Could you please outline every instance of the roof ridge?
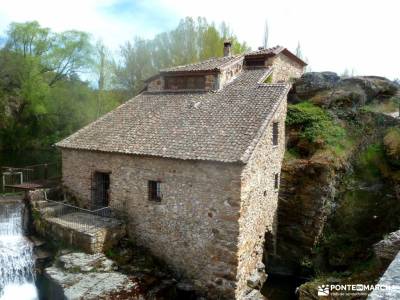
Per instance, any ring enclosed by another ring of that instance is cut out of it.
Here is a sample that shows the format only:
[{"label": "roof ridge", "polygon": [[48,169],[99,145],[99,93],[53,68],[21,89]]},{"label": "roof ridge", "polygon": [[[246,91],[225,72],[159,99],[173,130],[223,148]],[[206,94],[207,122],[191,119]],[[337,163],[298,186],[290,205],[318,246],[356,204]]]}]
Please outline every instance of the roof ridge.
[{"label": "roof ridge", "polygon": [[174,68],[178,68],[183,67],[196,65],[201,63],[208,62],[214,59],[219,58],[217,57],[212,57],[210,58],[209,58],[205,60],[200,61],[192,63],[180,65],[167,67],[167,68],[160,69],[160,72],[162,72],[164,71],[169,72],[167,71]]},{"label": "roof ridge", "polygon": [[[193,63],[183,65],[173,66],[166,68],[162,69],[159,71],[160,73],[177,72],[181,71],[184,72],[189,71],[187,72],[210,70],[215,70],[220,68],[230,63],[234,60],[238,59],[242,56],[240,55],[230,55],[232,56],[227,56],[213,57]],[[196,70],[191,70],[190,71],[191,66],[193,68],[198,67],[199,65],[200,69]],[[215,64],[208,67],[204,67],[208,64],[212,64],[213,63]],[[202,66],[203,68],[202,70],[201,68]],[[189,69],[189,70],[185,70],[185,69]]]}]

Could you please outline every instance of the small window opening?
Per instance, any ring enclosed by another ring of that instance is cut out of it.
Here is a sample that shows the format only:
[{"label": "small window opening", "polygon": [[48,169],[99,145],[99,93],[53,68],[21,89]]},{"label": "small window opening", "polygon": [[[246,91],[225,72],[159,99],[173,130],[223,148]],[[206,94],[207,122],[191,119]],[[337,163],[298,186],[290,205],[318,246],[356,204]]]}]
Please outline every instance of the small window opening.
[{"label": "small window opening", "polygon": [[277,190],[279,189],[279,173],[275,173],[274,176],[274,189]]},{"label": "small window opening", "polygon": [[152,201],[161,202],[162,198],[161,189],[161,182],[159,181],[150,181],[148,182],[149,196],[149,200]]},{"label": "small window opening", "polygon": [[279,122],[274,122],[273,124],[272,141],[274,146],[277,146],[278,145],[279,137]]}]

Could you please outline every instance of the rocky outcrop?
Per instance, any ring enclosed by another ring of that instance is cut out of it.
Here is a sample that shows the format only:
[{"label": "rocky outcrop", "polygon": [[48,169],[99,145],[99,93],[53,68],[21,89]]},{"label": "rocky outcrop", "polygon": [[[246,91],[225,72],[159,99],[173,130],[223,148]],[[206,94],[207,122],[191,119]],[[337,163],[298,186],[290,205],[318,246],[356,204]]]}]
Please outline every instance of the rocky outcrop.
[{"label": "rocky outcrop", "polygon": [[[302,135],[309,122],[317,122],[311,110],[307,112],[310,119],[304,120],[304,123],[286,126],[287,154],[283,162],[278,210],[277,251],[275,255],[269,255],[266,260],[268,272],[284,274],[302,272],[313,264],[312,259],[328,218],[339,204],[342,196],[351,197],[358,192],[345,190],[353,185],[342,181],[346,174],[351,174],[357,155],[372,143],[382,143],[384,134],[388,128],[398,126],[397,120],[380,113],[371,112],[361,109],[364,104],[379,103],[397,94],[398,85],[385,78],[370,76],[360,76],[348,78],[343,78],[331,72],[312,72],[305,74],[295,82],[289,100],[292,104],[308,101],[313,105],[323,109],[324,113],[332,118],[333,122],[352,135],[344,144],[334,143],[329,150],[323,142],[316,147]],[[372,183],[359,181],[355,189],[369,188]],[[384,185],[377,187],[385,194]],[[303,116],[299,114],[293,116],[301,120]],[[312,143],[317,144],[320,140],[316,138]],[[387,197],[392,197],[392,191],[390,191]],[[393,149],[393,140],[390,144]],[[313,124],[315,129],[318,124]],[[383,169],[377,172],[387,171]]]},{"label": "rocky outcrop", "polygon": [[115,271],[115,266],[113,262],[105,257],[104,254],[98,254],[90,255],[83,253],[70,253],[60,257],[56,264],[51,267],[45,269],[45,275],[50,279],[52,292],[50,294],[54,296],[57,290],[59,298],[74,299],[119,299],[143,299],[139,287],[139,283],[133,278]]},{"label": "rocky outcrop", "polygon": [[292,99],[297,99],[297,101],[300,101],[314,97],[317,93],[322,92],[328,91],[334,88],[340,80],[340,77],[336,73],[332,72],[308,72],[303,75],[300,79],[295,82],[291,95],[292,95]]},{"label": "rocky outcrop", "polygon": [[346,108],[355,108],[367,104],[373,100],[390,97],[395,95],[398,89],[397,84],[383,77],[373,76],[359,76],[346,78],[340,77],[335,73],[331,72],[311,72],[303,75],[299,80],[295,82],[289,101],[294,103],[309,100],[318,105],[331,108],[335,107]]},{"label": "rocky outcrop", "polygon": [[388,235],[382,240],[377,243],[373,245],[374,251],[375,253],[378,258],[385,262],[391,262],[396,256],[400,250],[400,230],[393,232]]},{"label": "rocky outcrop", "polygon": [[278,220],[278,227],[277,256],[270,257],[272,270],[278,273],[292,273],[301,260],[311,254],[311,250],[316,244],[321,234],[335,194],[335,174],[334,169],[328,162],[299,159],[297,160],[285,161],[282,170],[281,189],[279,197]]}]

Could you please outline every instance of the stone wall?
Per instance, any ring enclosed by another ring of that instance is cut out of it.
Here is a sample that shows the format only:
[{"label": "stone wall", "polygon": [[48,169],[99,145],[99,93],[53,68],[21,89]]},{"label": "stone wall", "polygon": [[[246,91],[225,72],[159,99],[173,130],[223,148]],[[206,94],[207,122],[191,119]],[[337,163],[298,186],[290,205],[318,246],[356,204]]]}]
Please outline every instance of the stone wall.
[{"label": "stone wall", "polygon": [[243,59],[240,60],[235,62],[225,67],[221,72],[218,77],[219,82],[218,87],[219,85],[219,89],[222,89],[226,84],[230,82],[240,74],[243,68]]},{"label": "stone wall", "polygon": [[159,91],[163,90],[164,86],[164,80],[162,76],[157,76],[157,77],[150,81],[147,85],[147,90],[150,91]]},{"label": "stone wall", "polygon": [[214,74],[210,74],[205,76],[205,90],[214,90],[218,89],[218,76]]},{"label": "stone wall", "polygon": [[277,55],[270,58],[266,62],[266,66],[272,66],[273,68],[272,83],[284,82],[290,82],[296,78],[300,78],[304,71],[304,67],[299,64],[282,53]]},{"label": "stone wall", "polygon": [[[213,162],[175,160],[96,152],[68,150],[64,149],[62,152],[64,184],[75,193],[81,196],[88,204],[91,193],[91,178],[93,171],[110,171],[111,207],[125,201],[129,217],[128,232],[137,243],[146,247],[156,256],[162,259],[177,272],[193,280],[198,287],[210,291],[209,298],[218,298],[221,294],[223,298],[232,299],[236,287],[237,255],[238,250],[240,194],[240,176],[243,166],[238,164],[225,164]],[[148,180],[161,181],[162,202],[158,203],[148,200]]]},{"label": "stone wall", "polygon": [[[239,224],[239,248],[238,257],[239,261],[238,270],[238,285],[236,293],[237,299],[241,299],[247,291],[247,281],[262,264],[264,248],[274,251],[275,244],[278,196],[278,191],[274,187],[274,173],[280,173],[282,161],[285,149],[285,123],[287,103],[285,98],[279,105],[277,109],[274,117],[267,127],[261,140],[255,149],[248,163],[244,169],[241,176],[241,204]],[[272,141],[272,130],[273,122],[279,122],[279,141],[277,146],[273,146]],[[264,245],[266,231],[269,238],[266,242],[270,245]]]}]

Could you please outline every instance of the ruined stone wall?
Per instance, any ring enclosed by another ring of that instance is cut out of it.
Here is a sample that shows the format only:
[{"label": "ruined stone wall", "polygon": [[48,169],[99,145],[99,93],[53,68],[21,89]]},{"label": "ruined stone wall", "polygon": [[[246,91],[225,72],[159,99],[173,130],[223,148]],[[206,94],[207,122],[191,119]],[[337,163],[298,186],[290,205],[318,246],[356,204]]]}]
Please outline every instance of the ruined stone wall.
[{"label": "ruined stone wall", "polygon": [[304,71],[304,67],[299,64],[282,53],[277,55],[270,58],[266,61],[266,66],[272,66],[273,68],[272,83],[284,82],[290,82],[296,78],[300,78]]},{"label": "ruined stone wall", "polygon": [[[64,185],[87,201],[90,199],[91,176],[94,171],[110,171],[111,206],[125,202],[129,218],[128,231],[138,244],[146,247],[155,255],[161,258],[176,271],[192,279],[201,289],[210,291],[210,298],[233,299],[236,286],[236,280],[239,227],[240,189],[240,176],[243,165],[225,164],[213,162],[189,161],[144,157],[96,152],[69,150],[62,151]],[[161,190],[163,198],[160,203],[148,201],[148,180],[161,181]]]},{"label": "ruined stone wall", "polygon": [[[241,204],[239,224],[239,248],[238,257],[239,261],[238,270],[238,284],[236,292],[237,299],[241,299],[246,292],[247,288],[247,281],[257,270],[262,264],[262,260],[264,249],[265,232],[270,238],[265,242],[271,244],[265,247],[273,251],[275,244],[277,214],[278,192],[274,187],[274,177],[275,173],[280,173],[285,147],[285,123],[287,103],[285,98],[279,105],[273,118],[268,125],[264,134],[254,151],[248,163],[244,169],[241,176]],[[272,130],[273,122],[279,122],[279,137],[277,146],[273,146],[272,139]]]}]

